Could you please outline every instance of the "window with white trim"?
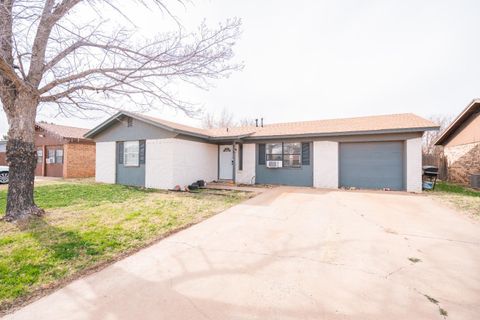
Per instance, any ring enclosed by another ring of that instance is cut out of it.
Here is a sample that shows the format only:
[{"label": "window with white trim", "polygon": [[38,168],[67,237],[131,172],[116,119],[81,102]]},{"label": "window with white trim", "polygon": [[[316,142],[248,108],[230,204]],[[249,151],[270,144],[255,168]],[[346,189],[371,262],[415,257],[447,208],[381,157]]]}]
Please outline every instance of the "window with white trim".
[{"label": "window with white trim", "polygon": [[272,143],[266,144],[266,161],[282,161],[283,167],[300,168],[302,163],[301,158],[302,150],[300,142],[286,142],[284,143]]},{"label": "window with white trim", "polygon": [[139,166],[139,141],[125,141],[124,144],[124,166]]},{"label": "window with white trim", "polygon": [[39,164],[43,164],[43,148],[37,148],[37,163]]},{"label": "window with white trim", "polygon": [[60,164],[64,163],[63,162],[63,149],[56,149],[55,152],[55,163]]},{"label": "window with white trim", "polygon": [[48,155],[46,163],[49,164],[54,164],[55,162],[55,150],[53,149],[48,149]]}]

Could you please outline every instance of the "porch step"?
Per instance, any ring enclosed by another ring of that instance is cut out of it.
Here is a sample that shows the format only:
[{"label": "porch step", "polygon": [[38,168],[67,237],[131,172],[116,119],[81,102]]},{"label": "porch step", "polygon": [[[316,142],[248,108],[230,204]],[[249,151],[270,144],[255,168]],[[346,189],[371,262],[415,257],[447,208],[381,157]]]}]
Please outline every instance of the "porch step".
[{"label": "porch step", "polygon": [[227,185],[234,185],[234,181],[231,179],[221,179],[210,183],[210,184]]}]

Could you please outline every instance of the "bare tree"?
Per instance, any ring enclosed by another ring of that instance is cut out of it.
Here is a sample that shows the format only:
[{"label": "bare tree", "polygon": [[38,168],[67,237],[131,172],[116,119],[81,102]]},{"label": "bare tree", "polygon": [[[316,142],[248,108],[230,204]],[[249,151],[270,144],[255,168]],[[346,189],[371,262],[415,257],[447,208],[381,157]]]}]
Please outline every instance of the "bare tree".
[{"label": "bare tree", "polygon": [[[236,19],[230,20],[214,29],[209,29],[203,23],[196,34],[186,34],[181,30],[160,34],[149,40],[140,40],[138,35],[123,28],[117,28],[106,20],[102,20],[100,13],[106,6],[128,20],[128,12],[124,12],[118,7],[119,1],[106,0],[0,0],[0,99],[9,124],[7,151],[7,157],[10,167],[10,179],[5,220],[12,221],[45,213],[34,204],[33,192],[36,157],[34,145],[34,132],[36,113],[40,104],[54,105],[61,114],[76,115],[89,111],[115,107],[114,99],[120,97],[143,109],[156,105],[166,105],[191,114],[196,112],[195,107],[172,94],[171,85],[184,82],[207,88],[210,79],[222,77],[241,67],[229,62],[233,55],[232,47],[239,34],[240,21]],[[96,11],[98,16],[88,23],[81,23],[77,13],[81,7]],[[134,3],[146,6],[155,6],[168,13],[168,9],[163,0],[130,0]]]},{"label": "bare tree", "polygon": [[206,113],[202,119],[202,126],[205,128],[220,128],[231,127],[235,125],[234,118],[234,114],[229,111],[225,108],[223,108],[221,112],[217,115],[213,113]]},{"label": "bare tree", "polygon": [[227,109],[223,108],[221,112],[218,115],[213,113],[205,113],[202,119],[202,126],[205,128],[225,128],[239,126],[254,126],[256,122],[252,119],[248,118],[243,118],[239,120],[236,120],[235,115]]},{"label": "bare tree", "polygon": [[452,122],[453,116],[449,115],[437,114],[439,115],[433,115],[427,118],[435,123],[441,127],[438,131],[425,131],[423,138],[423,154],[433,154],[441,150],[436,146],[434,144],[437,139],[442,133],[450,124]]}]

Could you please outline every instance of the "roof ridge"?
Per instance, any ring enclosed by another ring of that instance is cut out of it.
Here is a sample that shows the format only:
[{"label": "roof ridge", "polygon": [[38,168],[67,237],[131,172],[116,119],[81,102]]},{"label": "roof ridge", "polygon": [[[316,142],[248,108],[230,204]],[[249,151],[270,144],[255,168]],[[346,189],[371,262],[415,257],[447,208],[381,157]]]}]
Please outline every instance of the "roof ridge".
[{"label": "roof ridge", "polygon": [[[313,123],[325,121],[347,121],[357,119],[375,118],[382,117],[388,117],[406,115],[411,115],[419,117],[419,116],[411,112],[406,113],[385,114],[375,115],[361,116],[342,118],[343,117],[311,120],[292,121],[284,122],[279,122],[262,125],[265,127],[279,125],[296,124]],[[256,127],[254,124],[249,126],[236,126],[228,127],[229,129],[238,128],[263,128],[260,126]],[[216,129],[226,129],[226,127],[213,128]]]}]

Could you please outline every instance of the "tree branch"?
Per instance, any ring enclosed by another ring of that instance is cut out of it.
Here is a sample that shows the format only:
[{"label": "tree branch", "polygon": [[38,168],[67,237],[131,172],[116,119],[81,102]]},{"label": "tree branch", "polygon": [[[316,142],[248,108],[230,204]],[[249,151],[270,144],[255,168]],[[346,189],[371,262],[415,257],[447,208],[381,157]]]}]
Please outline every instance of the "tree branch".
[{"label": "tree branch", "polygon": [[[122,103],[132,104],[145,110],[157,105],[166,105],[189,113],[194,109],[194,105],[180,99],[176,91],[180,82],[206,89],[210,80],[228,76],[231,71],[240,69],[242,65],[229,63],[234,54],[232,48],[239,35],[240,20],[232,19],[212,30],[202,24],[196,33],[185,33],[180,25],[176,32],[159,34],[153,39],[148,41],[121,26],[118,30],[113,29],[103,17],[105,4],[124,17],[128,17],[128,12],[122,12],[119,4],[114,0],[95,1],[91,0],[0,0],[0,4],[14,1],[13,10],[6,15],[13,19],[11,59],[0,66],[0,78],[9,81],[5,84],[0,83],[0,95],[13,92],[23,86],[33,91],[32,96],[40,102],[53,105],[56,109],[63,106],[73,113],[76,108],[84,110],[91,105],[93,110],[110,104],[117,107]],[[87,4],[86,9],[91,9],[99,15],[88,22],[79,24],[72,9],[80,2]],[[164,5],[163,0],[134,0],[143,5],[155,5],[173,17]],[[0,25],[4,21],[0,15]]]},{"label": "tree branch", "polygon": [[0,68],[1,76],[5,79],[6,79],[10,81],[16,86],[20,88],[24,88],[26,87],[23,81],[16,73],[12,67],[4,58],[0,56]]},{"label": "tree branch", "polygon": [[29,73],[26,80],[36,87],[38,86],[42,78],[45,59],[45,54],[48,41],[53,27],[65,14],[82,0],[64,0],[54,8],[55,0],[46,0],[32,48],[32,55]]}]

